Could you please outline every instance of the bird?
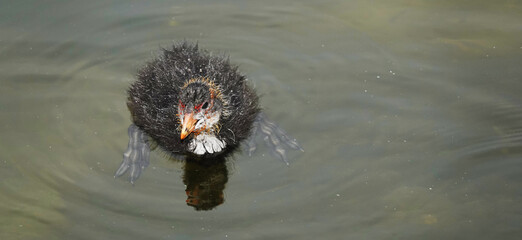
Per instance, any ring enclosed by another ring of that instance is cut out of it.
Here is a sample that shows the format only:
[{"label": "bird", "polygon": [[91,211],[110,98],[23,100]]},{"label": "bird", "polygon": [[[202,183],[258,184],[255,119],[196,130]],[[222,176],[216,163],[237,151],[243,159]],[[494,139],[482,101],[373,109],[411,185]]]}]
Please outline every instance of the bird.
[{"label": "bird", "polygon": [[122,176],[129,168],[131,184],[135,181],[148,165],[149,152],[153,143],[172,156],[207,160],[224,156],[236,150],[241,143],[248,139],[246,145],[250,154],[257,148],[254,139],[255,135],[263,135],[266,144],[284,161],[288,164],[285,148],[303,150],[296,140],[289,138],[283,130],[267,119],[259,104],[259,97],[249,83],[245,75],[239,72],[238,66],[231,63],[227,55],[216,55],[199,47],[198,43],[191,43],[186,40],[174,44],[169,48],[162,48],[159,56],[147,62],[137,73],[136,80],[128,88],[127,106],[131,114],[132,123],[128,130],[129,136],[129,144],[122,163],[116,172],[115,177]]}]

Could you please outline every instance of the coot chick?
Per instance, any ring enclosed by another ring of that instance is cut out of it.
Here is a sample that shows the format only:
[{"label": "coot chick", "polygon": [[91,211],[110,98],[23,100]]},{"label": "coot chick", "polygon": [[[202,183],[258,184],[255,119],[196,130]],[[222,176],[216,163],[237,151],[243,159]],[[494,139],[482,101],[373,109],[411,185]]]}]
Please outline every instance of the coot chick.
[{"label": "coot chick", "polygon": [[204,50],[199,49],[197,44],[192,44],[185,41],[175,44],[170,49],[162,49],[160,56],[149,62],[138,71],[137,78],[128,91],[127,105],[131,113],[133,123],[129,128],[129,145],[120,168],[116,172],[115,177],[122,175],[130,168],[130,181],[134,182],[148,163],[150,143],[154,142],[162,149],[178,158],[202,159],[207,160],[231,152],[244,140],[251,137],[247,144],[249,154],[257,148],[253,136],[262,135],[275,154],[287,163],[285,147],[302,150],[295,140],[288,137],[284,131],[268,120],[260,111],[257,95],[247,83],[245,76],[238,72],[238,67],[231,64],[226,56],[215,56]]}]

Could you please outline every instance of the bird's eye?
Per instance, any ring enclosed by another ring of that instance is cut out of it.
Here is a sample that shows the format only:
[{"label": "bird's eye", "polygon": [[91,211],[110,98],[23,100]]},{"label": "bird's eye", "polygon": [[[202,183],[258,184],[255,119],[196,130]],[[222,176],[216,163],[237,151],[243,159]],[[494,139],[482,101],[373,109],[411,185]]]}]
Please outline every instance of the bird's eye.
[{"label": "bird's eye", "polygon": [[202,109],[207,109],[209,104],[207,103],[209,102],[205,102],[204,104],[203,102]]}]

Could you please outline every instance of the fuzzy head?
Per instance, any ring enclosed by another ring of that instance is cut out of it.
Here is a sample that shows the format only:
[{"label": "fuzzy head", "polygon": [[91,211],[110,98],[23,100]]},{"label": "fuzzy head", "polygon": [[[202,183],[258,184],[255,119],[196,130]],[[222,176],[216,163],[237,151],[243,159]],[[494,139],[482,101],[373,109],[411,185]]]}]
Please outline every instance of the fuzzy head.
[{"label": "fuzzy head", "polygon": [[223,97],[219,88],[211,81],[206,78],[201,78],[197,79],[192,79],[186,82],[182,88],[178,105],[178,118],[180,122],[181,132],[180,137],[182,140],[189,136],[192,132],[196,136],[202,133],[213,135],[218,133],[220,127],[218,123],[221,117],[227,113],[226,108],[228,103]]}]

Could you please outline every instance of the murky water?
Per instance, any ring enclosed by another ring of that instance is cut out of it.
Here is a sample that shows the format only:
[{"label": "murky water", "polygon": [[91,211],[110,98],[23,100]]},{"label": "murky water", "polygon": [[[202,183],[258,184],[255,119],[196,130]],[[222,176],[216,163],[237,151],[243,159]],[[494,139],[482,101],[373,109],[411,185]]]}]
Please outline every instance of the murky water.
[{"label": "murky water", "polygon": [[[120,1],[0,1],[0,239],[484,239],[519,239],[522,233],[522,3],[518,1],[340,1]],[[122,178],[113,178],[127,144],[127,128],[131,121],[125,103],[127,89],[137,68],[156,55],[158,48],[183,39],[199,42],[201,47],[229,54],[263,97],[261,101],[267,115],[300,141],[306,152],[291,152],[289,167],[271,156],[262,146],[253,157],[237,153],[233,159],[210,169],[169,160],[160,151],[153,152],[150,166],[134,187]],[[197,211],[186,203],[189,188],[195,184],[212,185],[218,197],[211,211]]]}]

